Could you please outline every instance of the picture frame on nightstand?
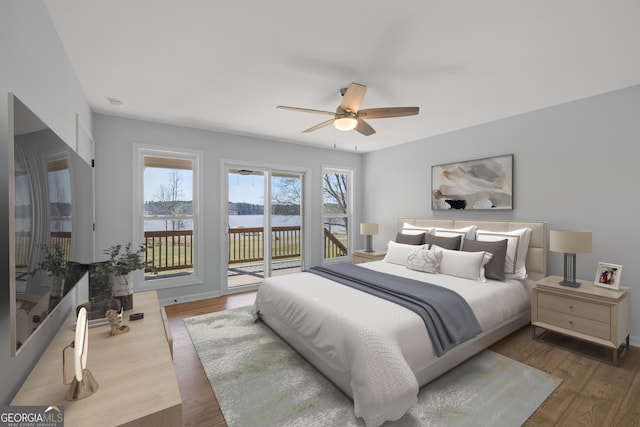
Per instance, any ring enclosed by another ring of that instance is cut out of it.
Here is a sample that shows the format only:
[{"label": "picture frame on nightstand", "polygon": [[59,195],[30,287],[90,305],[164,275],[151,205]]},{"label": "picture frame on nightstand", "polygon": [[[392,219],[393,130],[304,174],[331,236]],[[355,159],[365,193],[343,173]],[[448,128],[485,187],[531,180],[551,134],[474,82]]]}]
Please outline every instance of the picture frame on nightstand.
[{"label": "picture frame on nightstand", "polygon": [[599,262],[598,265],[594,281],[595,285],[605,288],[609,289],[618,290],[620,285],[620,279],[622,271],[622,265],[612,264],[611,263]]}]

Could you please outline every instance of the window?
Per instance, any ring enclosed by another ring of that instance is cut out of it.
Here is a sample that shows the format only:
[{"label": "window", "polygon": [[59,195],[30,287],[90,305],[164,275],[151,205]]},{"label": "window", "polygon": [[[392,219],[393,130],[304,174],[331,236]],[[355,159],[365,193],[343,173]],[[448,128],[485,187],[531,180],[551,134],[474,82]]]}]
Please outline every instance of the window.
[{"label": "window", "polygon": [[72,229],[72,210],[71,183],[69,167],[69,161],[67,157],[52,158],[47,161],[47,170],[50,222],[50,237],[49,249],[52,251],[58,249],[64,254],[64,258],[67,262],[71,257]]},{"label": "window", "polygon": [[329,259],[343,257],[349,255],[349,244],[351,209],[351,204],[352,172],[348,170],[325,168],[323,171],[323,225],[324,259]]},{"label": "window", "polygon": [[144,272],[143,287],[157,287],[161,285],[172,286],[200,281],[198,273],[198,259],[201,255],[200,245],[202,240],[200,236],[198,208],[198,166],[201,153],[177,152],[138,147],[138,164],[140,168],[141,186],[137,199],[138,219],[138,234],[141,240],[146,246],[146,261],[156,269],[159,274],[154,274],[150,268]]}]

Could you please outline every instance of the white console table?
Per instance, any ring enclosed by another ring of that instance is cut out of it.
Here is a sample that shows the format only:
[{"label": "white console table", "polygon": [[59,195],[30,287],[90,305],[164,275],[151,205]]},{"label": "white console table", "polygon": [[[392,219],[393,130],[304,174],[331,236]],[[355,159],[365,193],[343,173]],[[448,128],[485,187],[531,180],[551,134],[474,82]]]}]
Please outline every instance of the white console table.
[{"label": "white console table", "polygon": [[[69,386],[62,383],[62,350],[74,340],[73,326],[76,313],[71,313],[11,403],[13,405],[59,405],[64,407],[64,425],[70,427],[93,426],[120,426],[135,427],[182,426],[182,404],[171,354],[171,338],[168,327],[163,318],[156,291],[134,294],[134,308],[123,315],[123,323],[130,325],[130,331],[124,335],[110,336],[110,325],[89,328],[89,352],[87,365],[100,387],[93,395],[79,401],[66,401],[65,396]],[[68,351],[67,381],[73,376],[72,351]],[[129,313],[144,312],[144,320],[128,321]]]}]

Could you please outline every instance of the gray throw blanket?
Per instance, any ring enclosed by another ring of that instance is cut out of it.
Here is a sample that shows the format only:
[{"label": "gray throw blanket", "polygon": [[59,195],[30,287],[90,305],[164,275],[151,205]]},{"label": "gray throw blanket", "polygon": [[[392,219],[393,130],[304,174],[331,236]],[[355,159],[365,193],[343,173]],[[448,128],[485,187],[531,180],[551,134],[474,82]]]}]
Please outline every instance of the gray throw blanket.
[{"label": "gray throw blanket", "polygon": [[456,292],[440,286],[372,270],[348,263],[340,263],[322,267],[314,267],[305,271],[325,277],[334,281],[393,302],[413,311],[422,318],[432,341],[435,352],[438,357],[457,345],[470,339],[483,331],[467,302]]}]

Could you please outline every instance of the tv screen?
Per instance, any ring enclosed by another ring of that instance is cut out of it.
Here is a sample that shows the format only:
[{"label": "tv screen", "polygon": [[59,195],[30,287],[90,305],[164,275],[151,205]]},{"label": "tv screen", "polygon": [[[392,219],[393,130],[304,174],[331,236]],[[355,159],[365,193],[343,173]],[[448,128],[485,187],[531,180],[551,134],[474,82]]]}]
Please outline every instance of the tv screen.
[{"label": "tv screen", "polygon": [[13,226],[13,256],[15,269],[12,300],[15,315],[14,348],[16,352],[41,325],[86,272],[86,264],[93,262],[93,173],[91,165],[85,161],[19,100],[15,95],[13,101],[14,132],[13,139],[13,190],[14,217]]}]

